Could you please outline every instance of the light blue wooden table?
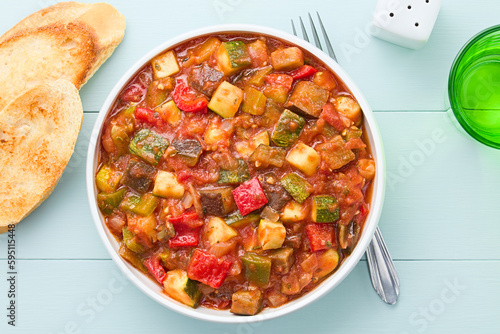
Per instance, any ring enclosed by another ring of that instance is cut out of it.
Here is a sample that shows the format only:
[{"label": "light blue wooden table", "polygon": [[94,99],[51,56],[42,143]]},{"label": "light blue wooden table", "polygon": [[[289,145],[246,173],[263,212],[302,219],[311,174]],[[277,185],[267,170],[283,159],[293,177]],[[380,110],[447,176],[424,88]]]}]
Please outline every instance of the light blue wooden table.
[{"label": "light blue wooden table", "polygon": [[[7,235],[0,235],[0,333],[248,333],[499,333],[500,326],[500,152],[480,145],[459,132],[448,119],[446,101],[447,75],[454,57],[465,42],[482,29],[500,23],[500,2],[496,0],[444,0],[440,15],[429,43],[421,51],[412,51],[369,37],[365,31],[375,7],[376,0],[297,1],[293,0],[266,1],[262,0],[122,1],[111,0],[112,4],[127,17],[127,31],[123,42],[108,61],[81,91],[86,113],[74,156],[52,196],[17,228],[18,262],[17,328],[7,326]],[[291,32],[290,20],[308,12],[320,11],[336,49],[339,61],[358,84],[375,111],[385,145],[389,178],[386,199],[380,226],[397,267],[401,281],[400,301],[394,306],[385,305],[371,288],[365,259],[361,261],[353,272],[339,287],[317,302],[293,314],[262,323],[237,325],[207,323],[182,316],[153,302],[123,277],[102,245],[91,218],[86,197],[84,173],[88,140],[98,111],[106,96],[123,72],[148,50],[175,35],[204,26],[223,23],[250,23],[264,25]],[[55,2],[50,0],[2,0],[0,15],[0,33],[4,32],[25,16]]]}]

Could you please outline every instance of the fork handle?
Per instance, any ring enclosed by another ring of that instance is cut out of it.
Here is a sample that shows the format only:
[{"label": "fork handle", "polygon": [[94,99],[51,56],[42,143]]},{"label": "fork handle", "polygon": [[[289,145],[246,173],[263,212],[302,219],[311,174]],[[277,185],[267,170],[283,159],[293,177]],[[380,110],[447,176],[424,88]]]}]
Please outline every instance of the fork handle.
[{"label": "fork handle", "polygon": [[366,251],[370,275],[373,286],[377,293],[382,299],[385,302],[392,305],[396,303],[399,295],[399,278],[394,266],[394,264],[386,246],[379,228],[377,227],[375,231],[374,236]]}]

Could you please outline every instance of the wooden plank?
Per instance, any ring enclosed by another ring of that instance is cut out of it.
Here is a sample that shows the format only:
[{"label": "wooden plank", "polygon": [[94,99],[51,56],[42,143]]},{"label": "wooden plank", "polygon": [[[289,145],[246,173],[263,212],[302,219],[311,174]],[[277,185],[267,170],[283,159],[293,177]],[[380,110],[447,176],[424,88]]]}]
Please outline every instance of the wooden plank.
[{"label": "wooden plank", "polygon": [[[386,199],[380,226],[393,257],[397,259],[500,259],[500,250],[497,246],[500,235],[500,231],[497,227],[500,208],[497,204],[500,177],[498,170],[500,159],[497,151],[479,144],[460,133],[449,122],[446,113],[398,112],[380,112],[376,115],[385,145],[388,179]],[[67,258],[72,259],[105,259],[109,258],[98,236],[90,215],[85,189],[85,160],[90,133],[96,118],[96,114],[86,114],[75,152],[66,171],[51,197],[17,227],[17,234],[20,256],[25,259]],[[0,235],[0,250],[6,239],[6,235]],[[0,253],[0,259],[5,259],[5,254]]]},{"label": "wooden plank", "polygon": [[[344,282],[320,300],[290,315],[261,323],[236,325],[210,324],[180,315],[155,303],[124,278],[111,261],[62,261],[20,261],[19,266],[16,333],[90,333],[105,332],[109,334],[138,332],[199,333],[202,327],[204,333],[311,333],[330,333],[334,330],[339,333],[471,333],[497,333],[500,323],[498,316],[498,296],[500,292],[500,262],[464,261],[440,262],[397,262],[397,266],[402,283],[400,300],[396,306],[390,306],[383,303],[371,287],[365,262],[361,262]],[[7,306],[6,282],[3,278],[0,282],[0,303]],[[4,315],[0,325],[0,331],[14,332],[6,323]],[[0,261],[0,268],[6,268],[6,261]]]},{"label": "wooden plank", "polygon": [[[337,53],[339,61],[358,84],[375,110],[442,110],[446,108],[447,76],[453,60],[463,44],[476,33],[485,28],[498,23],[498,0],[484,0],[480,2],[462,1],[458,6],[456,1],[444,2],[431,39],[422,50],[413,51],[372,38],[367,32],[377,2],[368,3],[364,0],[334,1],[313,0],[305,2],[297,2],[290,6],[290,1],[280,0],[275,1],[257,0],[248,1],[234,0],[197,0],[172,3],[159,0],[142,1],[140,5],[133,1],[109,0],[120,11],[127,17],[127,31],[123,42],[109,61],[105,63],[95,76],[81,91],[85,110],[98,111],[110,90],[125,71],[146,52],[162,42],[179,34],[196,28],[223,23],[248,23],[268,26],[291,33],[290,20],[310,12],[320,11]],[[22,18],[56,1],[52,0],[4,0],[3,5],[4,10],[0,12],[0,32],[6,31]]]}]

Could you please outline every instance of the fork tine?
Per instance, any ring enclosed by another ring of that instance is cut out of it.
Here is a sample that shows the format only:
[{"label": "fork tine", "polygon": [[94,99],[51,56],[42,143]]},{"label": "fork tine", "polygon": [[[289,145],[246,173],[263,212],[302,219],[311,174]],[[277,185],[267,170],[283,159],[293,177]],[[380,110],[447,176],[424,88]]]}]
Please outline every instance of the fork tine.
[{"label": "fork tine", "polygon": [[312,33],[316,46],[320,49],[322,49],[322,45],[321,45],[319,37],[313,21],[310,13],[308,13],[309,20],[312,31]]},{"label": "fork tine", "polygon": [[309,38],[306,31],[302,18],[303,17],[299,17],[300,21],[300,24],[303,35],[303,38],[308,42],[309,42]]},{"label": "fork tine", "polygon": [[316,12],[319,21],[323,36],[325,40],[326,45],[328,50],[329,55],[337,62],[337,59],[327,33],[320,16],[319,13],[320,12]]},{"label": "fork tine", "polygon": [[291,20],[292,30],[294,35],[297,36],[297,32],[295,27],[293,19]]}]

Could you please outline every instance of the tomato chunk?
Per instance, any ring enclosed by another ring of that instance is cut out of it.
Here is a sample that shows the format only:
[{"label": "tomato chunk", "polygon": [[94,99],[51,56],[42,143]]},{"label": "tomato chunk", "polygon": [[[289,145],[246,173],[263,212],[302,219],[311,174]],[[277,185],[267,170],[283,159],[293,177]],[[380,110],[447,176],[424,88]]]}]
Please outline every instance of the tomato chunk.
[{"label": "tomato chunk", "polygon": [[268,203],[268,199],[267,199],[259,181],[256,176],[254,178],[243,183],[239,187],[235,188],[232,192],[235,202],[241,214],[244,216],[255,210],[260,208]]},{"label": "tomato chunk", "polygon": [[203,226],[203,221],[197,219],[197,215],[195,211],[189,212],[176,217],[169,218],[169,221],[173,224],[175,232],[175,236],[169,240],[169,248],[186,247],[197,246],[199,242],[199,237],[202,224]]},{"label": "tomato chunk", "polygon": [[147,87],[139,83],[133,83],[124,91],[120,97],[121,100],[125,102],[134,102],[136,103],[141,101],[146,93],[147,89]]},{"label": "tomato chunk", "polygon": [[314,75],[317,71],[318,70],[309,65],[303,65],[303,66],[295,70],[290,72],[289,75],[291,75],[294,81],[295,80],[301,79]]},{"label": "tomato chunk", "polygon": [[222,284],[227,276],[232,265],[230,261],[220,259],[218,257],[200,249],[196,249],[193,254],[187,272],[189,278],[203,283],[215,288],[219,288]]},{"label": "tomato chunk", "polygon": [[173,99],[178,108],[186,112],[199,112],[206,113],[207,111],[208,100],[206,96],[201,94],[197,92],[182,80],[177,80],[177,82],[174,90],[172,96]]},{"label": "tomato chunk", "polygon": [[265,82],[270,85],[277,86],[281,86],[289,90],[292,88],[293,80],[294,80],[292,76],[286,74],[278,73],[272,73],[265,76]]},{"label": "tomato chunk", "polygon": [[166,272],[162,265],[161,264],[161,260],[159,256],[158,255],[154,255],[142,261],[144,265],[152,276],[161,284],[162,284],[166,277]]},{"label": "tomato chunk", "polygon": [[305,226],[306,234],[309,241],[311,251],[314,252],[331,248],[336,248],[337,246],[335,235],[335,230],[334,226],[330,224],[320,223],[311,223]]},{"label": "tomato chunk", "polygon": [[329,124],[336,130],[340,132],[342,132],[346,127],[346,126],[343,121],[341,116],[339,113],[331,103],[326,103],[322,109],[321,116],[319,117],[323,119]]},{"label": "tomato chunk", "polygon": [[147,123],[157,127],[161,125],[163,122],[158,112],[145,108],[136,107],[134,115],[136,119]]}]

